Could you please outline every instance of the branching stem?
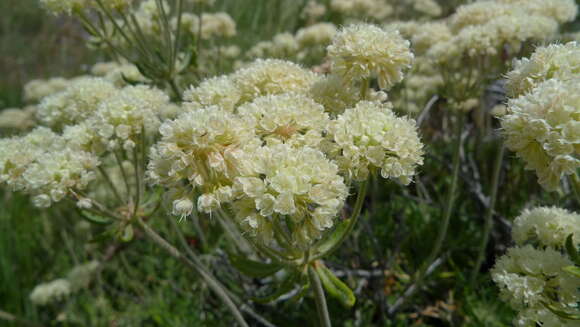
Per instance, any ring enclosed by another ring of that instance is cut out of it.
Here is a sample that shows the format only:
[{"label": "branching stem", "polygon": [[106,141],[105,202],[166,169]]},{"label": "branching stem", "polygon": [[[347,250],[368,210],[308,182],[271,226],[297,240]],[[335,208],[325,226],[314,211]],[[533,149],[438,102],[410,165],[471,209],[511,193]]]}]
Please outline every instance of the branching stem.
[{"label": "branching stem", "polygon": [[316,305],[320,323],[320,327],[332,327],[331,322],[327,305],[323,287],[318,275],[312,266],[308,266],[308,276],[314,292]]},{"label": "branching stem", "polygon": [[98,169],[101,174],[103,177],[106,183],[109,187],[113,193],[116,198],[118,199],[119,203],[123,203],[123,201],[120,195],[120,194],[107,173],[102,166],[99,166]]},{"label": "branching stem", "polygon": [[[145,223],[142,219],[138,218],[137,221],[149,239],[173,257],[177,259],[193,270],[202,277],[209,287],[223,302],[233,315],[238,324],[243,327],[249,327],[242,315],[219,281],[213,277],[211,273],[204,268],[202,263],[192,251],[190,253],[190,258],[184,255],[176,248],[154,231],[150,226]],[[184,242],[183,235],[178,234],[181,241]]]}]

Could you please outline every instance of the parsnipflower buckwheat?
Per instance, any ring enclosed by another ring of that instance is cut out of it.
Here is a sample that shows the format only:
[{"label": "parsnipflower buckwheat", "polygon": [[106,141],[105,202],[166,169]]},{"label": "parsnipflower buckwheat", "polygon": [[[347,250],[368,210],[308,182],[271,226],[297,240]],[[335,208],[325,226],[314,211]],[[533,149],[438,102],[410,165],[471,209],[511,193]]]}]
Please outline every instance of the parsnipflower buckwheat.
[{"label": "parsnipflower buckwheat", "polygon": [[322,152],[309,147],[293,148],[285,143],[257,148],[254,152],[247,152],[242,163],[243,169],[235,180],[234,187],[236,194],[232,204],[238,221],[244,229],[266,244],[272,241],[274,232],[280,234],[279,229],[287,223],[290,228],[290,244],[300,249],[305,249],[315,240],[319,238],[324,230],[333,226],[336,217],[347,195],[347,189],[342,177],[338,173],[338,167],[326,158]]},{"label": "parsnipflower buckwheat", "polygon": [[242,146],[249,146],[257,141],[252,129],[247,128],[242,119],[218,107],[213,106],[182,114],[174,120],[166,122],[160,127],[161,139],[151,150],[150,159],[148,166],[148,176],[153,183],[173,188],[174,192],[172,196],[174,201],[174,213],[181,215],[188,212],[184,205],[183,199],[192,199],[195,193],[200,195],[197,203],[198,209],[204,212],[210,212],[218,208],[220,203],[231,201],[233,180],[240,168],[238,160],[242,153]]},{"label": "parsnipflower buckwheat", "polygon": [[363,180],[367,178],[371,170],[379,170],[382,178],[396,178],[406,185],[410,182],[415,172],[417,166],[423,163],[423,146],[419,138],[415,122],[411,119],[403,117],[397,117],[393,112],[390,103],[384,103],[361,101],[353,109],[348,109],[331,124],[329,135],[336,145],[337,160],[341,169],[345,171],[348,177],[357,180]]},{"label": "parsnipflower buckwheat", "polygon": [[403,71],[411,66],[414,57],[410,49],[410,42],[402,38],[397,30],[386,30],[374,25],[360,24],[345,27],[336,34],[331,44],[327,49],[332,65],[333,72],[341,76],[347,81],[357,81],[377,76],[380,88],[387,89],[403,79]]}]

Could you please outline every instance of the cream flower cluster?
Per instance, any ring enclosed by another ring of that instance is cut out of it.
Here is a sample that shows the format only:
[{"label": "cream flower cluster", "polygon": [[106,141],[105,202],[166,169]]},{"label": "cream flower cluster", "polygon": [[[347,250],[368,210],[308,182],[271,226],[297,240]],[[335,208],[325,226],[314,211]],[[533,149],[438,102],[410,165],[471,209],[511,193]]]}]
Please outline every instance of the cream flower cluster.
[{"label": "cream flower cluster", "polygon": [[291,33],[286,32],[275,35],[271,41],[260,41],[247,51],[246,56],[253,58],[289,58],[297,54],[300,49],[299,45],[295,37]]},{"label": "cream flower cluster", "polygon": [[557,307],[564,312],[574,308],[576,304],[580,299],[577,289],[580,285],[580,279],[562,270],[566,266],[573,265],[572,261],[560,252],[551,248],[537,249],[530,245],[512,248],[497,261],[492,271],[492,278],[500,289],[500,296],[516,310],[520,312],[514,322],[518,326],[530,326],[525,324],[519,324],[520,321],[525,323],[531,321],[544,324],[550,321],[557,322],[554,326],[567,326],[565,322],[549,311],[544,307],[543,303],[552,303],[551,299],[558,298]]},{"label": "cream flower cluster", "polygon": [[63,126],[78,123],[92,116],[102,101],[111,97],[116,91],[115,86],[110,82],[101,78],[89,77],[84,77],[72,81],[63,91],[44,97],[38,106],[37,116],[40,122],[49,126],[58,128]]},{"label": "cream flower cluster", "polygon": [[[333,117],[343,113],[347,108],[351,108],[355,106],[357,102],[361,100],[359,91],[351,84],[345,84],[341,76],[330,74],[320,78],[315,82],[314,82],[308,91],[307,95],[317,102],[323,105],[326,112],[330,113]],[[372,89],[369,89],[369,93],[366,98],[371,101],[383,102],[387,100],[388,96],[384,91],[376,91]]]},{"label": "cream flower cluster", "polygon": [[95,169],[100,163],[97,157],[85,151],[68,148],[63,138],[44,127],[39,127],[25,136],[5,139],[0,140],[0,144],[3,151],[0,152],[0,183],[4,183],[13,190],[22,191],[33,196],[32,202],[38,207],[48,207],[54,202],[60,201],[72,190],[84,190],[90,182],[96,178]]},{"label": "cream flower cluster", "polygon": [[[111,82],[101,78],[82,76],[65,82],[65,88],[47,96],[40,81],[28,85],[32,93],[45,95],[36,109],[27,109],[30,113],[35,112],[40,124],[51,127],[37,127],[25,136],[0,139],[0,182],[15,191],[21,191],[32,196],[32,202],[39,207],[48,207],[68,196],[76,198],[80,191],[90,193],[98,188],[97,169],[107,170],[106,165],[110,151],[124,150],[128,156],[137,145],[148,146],[157,135],[161,120],[168,116],[168,110],[173,110],[167,95],[159,90],[143,85],[118,88]],[[86,207],[91,206],[91,201],[80,201],[79,205]]]},{"label": "cream flower cluster", "polygon": [[411,33],[410,38],[412,46],[414,51],[419,54],[423,54],[427,52],[432,46],[439,43],[443,43],[449,41],[453,36],[453,35],[448,25],[442,22],[427,22],[429,23],[424,23],[417,27],[416,30]]},{"label": "cream flower cluster", "polygon": [[332,65],[333,73],[340,75],[348,82],[377,77],[380,88],[387,89],[403,79],[403,71],[411,66],[414,57],[409,47],[410,43],[402,38],[397,30],[386,30],[373,25],[363,24],[349,25],[338,32],[327,49]]},{"label": "cream flower cluster", "polygon": [[71,290],[75,292],[84,288],[88,287],[94,274],[98,269],[101,265],[99,261],[93,260],[74,267],[68,273],[66,279],[70,282]]},{"label": "cream flower cluster", "polygon": [[[423,22],[415,21],[395,22],[384,25],[385,30],[398,30],[405,38],[410,40],[412,51],[417,55],[414,60],[413,66],[408,72],[402,83],[402,87],[398,88],[389,94],[391,100],[397,109],[410,113],[419,113],[434,95],[444,92],[445,79],[451,79],[455,89],[460,89],[467,80],[466,76],[477,77],[479,72],[471,72],[462,76],[456,72],[449,73],[451,67],[442,67],[433,64],[435,60],[447,64],[444,59],[458,49],[456,45],[450,43],[454,36],[449,23],[444,20]],[[472,66],[459,66],[458,71]],[[461,62],[456,56],[454,62]]]},{"label": "cream flower cluster", "polygon": [[459,7],[451,19],[451,25],[453,30],[458,31],[468,26],[484,25],[497,17],[526,14],[529,16],[542,16],[553,19],[560,24],[569,22],[575,19],[578,10],[577,6],[573,0],[556,0],[552,1],[534,0],[495,0],[491,1],[478,1],[471,4]]},{"label": "cream flower cluster", "polygon": [[90,261],[90,262],[74,267],[68,274],[66,278],[61,278],[45,283],[36,286],[30,294],[30,300],[36,305],[42,306],[64,300],[73,293],[87,287],[91,280],[93,275],[101,264],[97,261]]},{"label": "cream flower cluster", "polygon": [[97,143],[103,144],[105,148],[114,149],[121,146],[128,150],[133,148],[144,130],[150,133],[156,133],[163,117],[171,114],[166,112],[172,110],[168,96],[160,90],[143,85],[129,86],[119,89],[112,83],[102,78],[85,77],[73,81],[64,91],[45,97],[38,106],[37,116],[40,122],[53,128],[67,130],[67,138],[84,150],[94,149],[98,148]]},{"label": "cream flower cluster", "polygon": [[242,93],[241,91],[231,77],[227,75],[223,75],[204,80],[196,87],[191,87],[184,92],[183,99],[188,103],[187,105],[191,108],[200,108],[208,106],[217,105],[228,111],[233,112],[241,97]]},{"label": "cream flower cluster", "polygon": [[69,281],[61,278],[62,279],[57,279],[47,283],[40,284],[35,287],[30,295],[30,300],[35,304],[41,306],[47,305],[51,303],[57,302],[65,299],[72,293],[71,286]]},{"label": "cream flower cluster", "polygon": [[332,40],[337,31],[335,24],[325,22],[321,23],[314,24],[310,26],[299,29],[296,33],[296,39],[299,45],[303,48],[315,46],[325,46],[329,44]]},{"label": "cream flower cluster", "polygon": [[[138,9],[134,13],[135,18],[143,33],[148,36],[156,36],[161,35],[161,14],[155,0],[145,0],[140,3]],[[169,4],[166,0],[160,0],[161,4],[169,16],[171,9],[170,11],[171,6]],[[120,44],[125,44],[126,41],[118,35],[116,41]]]},{"label": "cream flower cluster", "polygon": [[[217,38],[228,38],[237,35],[236,24],[230,15],[224,12],[219,12],[217,13],[202,13],[201,18],[201,22],[199,22],[199,16],[188,14],[184,16],[184,26],[189,32],[195,36],[200,35],[202,39],[207,40]],[[177,23],[175,19],[173,23]],[[201,24],[201,32],[199,29]]]},{"label": "cream flower cluster", "polygon": [[285,143],[295,147],[307,146],[316,147],[322,142],[324,132],[327,128],[329,121],[330,123],[328,114],[324,112],[324,107],[313,100],[301,94],[287,93],[286,94],[272,95],[256,98],[253,102],[240,106],[237,111],[240,116],[245,119],[248,127],[253,129],[263,142],[270,145]]},{"label": "cream flower cluster", "polygon": [[349,109],[332,122],[329,132],[335,144],[336,159],[342,170],[346,172],[347,176],[356,180],[366,180],[371,170],[380,170],[381,176],[385,178],[396,178],[406,185],[410,182],[417,166],[422,164],[423,150],[414,121],[410,119],[396,116],[393,112],[390,104],[365,101],[361,101],[353,109]]},{"label": "cream flower cluster", "polygon": [[301,17],[306,19],[307,21],[312,22],[316,21],[319,18],[325,15],[326,11],[326,6],[323,4],[319,3],[315,0],[309,0],[307,4],[304,7],[304,8],[301,13]]},{"label": "cream flower cluster", "polygon": [[360,100],[360,95],[357,89],[351,84],[345,84],[340,76],[330,74],[313,83],[307,94],[317,102],[321,104],[325,107],[326,111],[334,115],[341,114],[345,109],[354,107],[356,103]]},{"label": "cream flower cluster", "polygon": [[515,61],[513,70],[507,74],[507,82],[506,87],[512,97],[516,97],[528,92],[542,82],[551,79],[567,80],[580,77],[580,43],[576,42],[570,42],[566,44],[553,44],[546,46],[537,48],[530,58],[525,58]]},{"label": "cream flower cluster", "polygon": [[[320,237],[322,231],[333,226],[333,222],[343,204],[348,192],[342,177],[338,173],[338,167],[333,163],[320,151],[309,147],[295,148],[287,144],[277,144],[258,148],[253,152],[247,152],[241,163],[243,168],[240,176],[235,179],[234,188],[237,194],[233,204],[237,219],[245,229],[267,243],[272,239],[274,234],[286,224],[293,226],[290,231],[289,242],[292,247],[303,247]],[[286,222],[283,217],[289,217]]]},{"label": "cream flower cluster", "polygon": [[232,113],[241,104],[252,101],[259,96],[280,94],[288,92],[306,93],[310,87],[319,77],[313,73],[292,62],[275,59],[260,59],[238,70],[232,74],[219,76],[204,80],[196,87],[191,87],[185,91],[183,97],[186,102],[185,107],[189,109],[196,109],[208,106],[216,105]]},{"label": "cream flower cluster", "polygon": [[578,13],[578,8],[577,3],[573,0],[554,0],[550,1],[538,0],[496,0],[500,3],[523,7],[527,11],[532,14],[536,14],[546,16],[556,20],[559,24],[570,22],[574,20]]},{"label": "cream flower cluster", "polygon": [[442,9],[440,5],[434,0],[414,0],[413,3],[413,9],[418,12],[432,17],[436,17],[441,15],[442,13]]},{"label": "cream flower cluster", "polygon": [[194,191],[200,194],[197,205],[200,210],[207,212],[217,209],[221,203],[230,201],[233,194],[231,186],[239,168],[238,160],[244,146],[250,146],[254,138],[253,131],[247,127],[243,120],[219,107],[206,107],[180,115],[174,120],[166,122],[160,127],[161,139],[151,150],[150,161],[148,167],[148,176],[152,182],[174,188],[174,211],[186,216],[191,213],[190,202]]},{"label": "cream flower cluster", "polygon": [[235,72],[232,77],[234,81],[241,93],[241,101],[244,102],[250,101],[259,96],[271,94],[277,94],[291,92],[305,93],[313,82],[317,79],[317,76],[313,73],[292,62],[274,59],[269,59],[263,60],[259,59],[245,67]]},{"label": "cream flower cluster", "polygon": [[[224,12],[210,13],[201,13],[201,23],[199,16],[191,13],[186,12],[182,14],[181,23],[181,28],[195,38],[199,35],[202,39],[207,40],[219,38],[229,38],[234,36],[237,34],[236,23],[230,15]],[[177,17],[173,17],[171,21],[172,26],[175,30],[177,27]]]},{"label": "cream flower cluster", "polygon": [[539,183],[547,190],[556,190],[563,175],[574,174],[580,165],[578,147],[580,140],[580,118],[578,114],[580,110],[580,78],[571,72],[569,66],[557,60],[541,60],[545,53],[549,53],[548,58],[557,58],[554,52],[562,50],[566,59],[566,55],[570,50],[578,54],[578,48],[574,43],[565,46],[538,48],[539,55],[527,61],[522,60],[516,67],[516,72],[510,74],[513,93],[518,93],[528,89],[528,92],[509,100],[507,114],[501,117],[501,122],[503,134],[506,139],[506,145],[526,162],[527,168],[535,171],[538,177]]},{"label": "cream flower cluster", "polygon": [[336,26],[331,23],[319,23],[305,27],[298,30],[295,35],[287,32],[278,34],[270,41],[263,41],[259,42],[246,52],[246,56],[253,58],[288,58],[295,57],[302,60],[313,54],[320,54],[322,48],[327,46],[337,32]]},{"label": "cream flower cluster", "polygon": [[422,64],[416,64],[405,79],[404,82],[404,96],[401,95],[394,97],[393,101],[394,107],[409,113],[419,113],[434,94],[438,94],[438,90],[442,88],[445,84],[442,75],[431,65],[424,65],[425,60],[421,58]]},{"label": "cream flower cluster", "polygon": [[[310,72],[291,62],[272,60],[258,60],[232,74],[211,78],[184,93],[186,112],[175,119],[164,123],[160,128],[161,140],[151,149],[147,175],[151,182],[165,187],[170,191],[166,194],[172,202],[172,214],[185,218],[195,209],[211,214],[231,207],[237,221],[248,234],[265,243],[276,242],[281,246],[287,245],[301,249],[320,237],[323,231],[332,226],[348,193],[344,180],[364,180],[371,170],[381,171],[384,178],[396,178],[408,184],[414,174],[416,166],[422,164],[422,148],[413,120],[395,116],[389,104],[380,103],[387,99],[383,92],[370,92],[369,98],[375,102],[360,102],[358,92],[337,76],[323,76]],[[350,97],[340,100],[335,96],[353,92]],[[327,86],[315,86],[321,81],[327,81]],[[334,108],[333,104],[340,104],[340,108]]]},{"label": "cream flower cluster", "polygon": [[44,80],[38,79],[29,81],[24,87],[24,99],[29,102],[38,102],[43,98],[47,96],[61,91],[65,89],[69,84],[69,80],[59,77]]},{"label": "cream flower cluster", "polygon": [[507,55],[514,55],[519,52],[523,44],[527,42],[539,42],[553,38],[557,33],[559,25],[573,20],[577,13],[577,6],[573,0],[542,1],[531,0],[494,0],[490,1],[478,1],[458,7],[457,11],[447,21],[454,36],[447,41],[435,44],[428,52],[429,57],[437,63],[450,64],[457,63],[459,58],[465,55],[472,57],[481,56],[496,56],[507,50]]},{"label": "cream flower cluster", "polygon": [[131,83],[146,83],[150,81],[143,76],[135,65],[127,63],[107,62],[102,62],[94,65],[91,70],[91,74],[98,77],[102,77],[107,80],[113,83],[115,86],[120,87],[126,86]]},{"label": "cream flower cluster", "polygon": [[[506,254],[498,259],[494,267],[491,271],[493,279],[500,289],[502,299],[507,302],[519,313],[514,321],[514,325],[523,327],[538,323],[544,326],[572,326],[575,322],[566,322],[547,309],[543,304],[553,304],[558,310],[566,312],[575,309],[580,298],[578,290],[580,286],[580,279],[562,269],[574,264],[562,249],[562,244],[569,233],[577,233],[580,216],[563,209],[555,208],[536,208],[524,211],[515,221],[512,236],[516,240],[517,246],[508,250]],[[574,244],[578,246],[578,238],[574,237]]]},{"label": "cream flower cluster", "polygon": [[541,244],[556,248],[563,248],[568,235],[573,234],[573,241],[580,244],[580,215],[561,208],[553,207],[539,207],[531,210],[525,210],[520,216],[515,219],[512,231],[513,238],[518,245],[522,245],[529,240],[535,240]]},{"label": "cream flower cluster", "polygon": [[330,9],[347,17],[360,18],[371,18],[379,21],[383,20],[392,14],[393,10],[392,6],[386,0],[332,0],[330,3]]},{"label": "cream flower cluster", "polygon": [[28,106],[21,109],[17,108],[11,108],[3,109],[0,113],[0,129],[7,129],[26,130],[35,126],[36,124],[35,118],[36,106]]},{"label": "cream flower cluster", "polygon": [[1,146],[0,159],[0,182],[5,183],[12,189],[17,190],[21,190],[25,188],[27,184],[22,175],[28,166],[36,160],[38,152],[46,149],[50,150],[54,146],[62,145],[59,141],[58,136],[49,129],[45,127],[39,127],[22,137],[16,137],[0,139]]},{"label": "cream flower cluster", "polygon": [[161,122],[161,118],[163,111],[169,104],[169,97],[162,91],[145,86],[141,85],[137,86],[128,86],[118,91],[110,98],[106,99],[100,103],[96,112],[89,122],[98,133],[102,140],[111,150],[121,146],[127,151],[131,150],[140,142],[139,138],[144,137],[143,133],[156,134]]}]

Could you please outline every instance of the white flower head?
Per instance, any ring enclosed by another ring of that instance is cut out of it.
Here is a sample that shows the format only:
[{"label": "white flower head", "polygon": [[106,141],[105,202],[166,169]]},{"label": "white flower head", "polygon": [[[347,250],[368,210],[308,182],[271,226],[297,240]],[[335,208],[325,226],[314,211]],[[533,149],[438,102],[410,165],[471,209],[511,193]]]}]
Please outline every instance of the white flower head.
[{"label": "white flower head", "polygon": [[72,190],[84,190],[92,180],[96,178],[94,171],[100,163],[97,157],[84,151],[67,147],[64,138],[43,127],[38,127],[25,136],[0,140],[0,183],[5,183],[10,189],[21,191],[33,196],[32,202],[39,207],[49,207],[52,203],[60,201]]},{"label": "white flower head", "polygon": [[578,114],[580,110],[580,78],[563,81],[551,79],[540,84],[530,92],[508,102],[508,113],[501,118],[502,131],[506,142],[506,146],[524,160],[527,168],[535,171],[539,182],[546,190],[554,190],[558,188],[562,176],[573,174],[580,165],[579,155],[580,129],[580,123]]},{"label": "white flower head", "polygon": [[319,23],[306,27],[299,29],[296,33],[296,39],[299,45],[303,48],[315,46],[325,46],[330,43],[337,32],[337,28],[333,23]]},{"label": "white flower head", "polygon": [[161,91],[144,85],[137,86],[128,86],[120,90],[109,98],[101,102],[95,115],[93,127],[103,139],[103,143],[108,144],[108,148],[115,148],[120,145],[127,149],[131,149],[137,144],[141,143],[142,133],[146,133],[151,137],[158,129],[161,123],[161,118],[165,107],[169,106],[169,97]]},{"label": "white flower head", "polygon": [[236,28],[236,24],[230,15],[224,12],[219,12],[217,13],[204,13],[201,15],[202,19],[201,28],[201,32],[199,32],[199,28],[200,24],[191,24],[192,30],[193,35],[200,33],[201,38],[206,40],[214,38],[227,38],[235,36],[237,33]]},{"label": "white flower head", "polygon": [[0,129],[7,129],[26,130],[36,125],[35,115],[36,111],[36,106],[28,106],[21,109],[14,108],[10,108],[4,109],[0,111]]},{"label": "white flower head", "polygon": [[180,216],[182,220],[183,219],[187,217],[192,213],[194,206],[193,202],[190,199],[186,198],[182,198],[173,201],[173,209],[172,214],[178,216]]},{"label": "white flower head", "polygon": [[353,109],[348,109],[331,124],[329,135],[335,144],[334,152],[341,169],[351,178],[358,180],[366,180],[371,170],[380,170],[382,178],[396,178],[407,185],[414,175],[417,166],[423,163],[423,146],[419,138],[415,122],[411,119],[403,117],[397,117],[393,112],[390,103],[385,104],[376,102],[361,101]]},{"label": "white flower head", "polygon": [[538,47],[530,57],[515,61],[513,70],[507,74],[507,82],[506,87],[513,97],[519,96],[531,91],[535,87],[539,84],[549,79],[555,78],[561,80],[568,80],[580,77],[580,44],[577,42],[570,42],[566,44],[553,44],[542,47]]},{"label": "white flower head", "polygon": [[578,4],[573,0],[553,0],[549,1],[541,0],[497,0],[498,3],[504,4],[508,4],[516,8],[520,8],[528,12],[533,15],[542,15],[555,20],[560,24],[572,21],[576,18],[578,11]]},{"label": "white flower head", "polygon": [[311,99],[301,94],[291,93],[276,95],[269,95],[257,98],[253,102],[244,104],[238,108],[238,112],[239,116],[246,120],[248,128],[253,128],[258,136],[265,142],[269,144],[285,143],[297,147],[304,146],[317,147],[323,139],[323,134],[330,122],[328,114],[324,112],[324,107]]},{"label": "white flower head", "polygon": [[70,282],[65,279],[57,279],[52,282],[41,284],[35,287],[30,295],[30,299],[34,304],[43,306],[54,302],[60,301],[66,298],[71,293],[71,289]]},{"label": "white flower head", "polygon": [[411,66],[414,56],[410,49],[410,42],[402,38],[397,30],[386,30],[374,25],[364,24],[346,26],[336,34],[331,45],[327,49],[332,65],[333,73],[340,75],[347,81],[357,81],[373,77],[378,77],[379,86],[383,89],[389,88],[403,79],[403,71]]},{"label": "white flower head", "polygon": [[[499,258],[491,272],[494,281],[500,289],[500,297],[510,304],[515,310],[520,311],[518,317],[521,321],[546,322],[553,321],[557,317],[545,308],[543,303],[553,303],[552,298],[559,298],[555,305],[562,311],[568,311],[574,308],[580,299],[577,289],[580,285],[579,279],[562,270],[566,266],[572,265],[572,261],[560,252],[549,247],[545,249],[537,249],[530,245],[508,249],[507,254]],[[530,312],[542,314],[527,316]]]},{"label": "white flower head", "polygon": [[326,6],[314,0],[310,0],[306,5],[302,11],[301,13],[301,17],[306,19],[310,21],[315,21],[326,13]]},{"label": "white flower head", "polygon": [[[210,212],[217,208],[220,203],[228,202],[231,197],[230,187],[240,168],[238,161],[244,147],[255,145],[259,140],[255,138],[253,130],[248,127],[242,119],[221,108],[213,106],[200,109],[182,114],[175,119],[164,123],[160,128],[161,139],[151,150],[147,175],[151,182],[175,189],[180,190],[175,200],[182,199],[184,194],[189,194],[196,189],[201,195],[198,200],[199,211]],[[184,215],[184,210],[174,210],[175,214]]]},{"label": "white flower head", "polygon": [[77,202],[76,204],[78,208],[83,209],[88,209],[92,208],[93,204],[92,200],[89,198],[80,198]]},{"label": "white flower head", "polygon": [[521,245],[530,240],[537,240],[543,246],[550,246],[556,248],[563,248],[568,235],[573,234],[573,240],[575,244],[580,243],[580,215],[571,212],[567,210],[555,207],[539,207],[531,210],[526,210],[519,216],[515,219],[512,231],[512,235],[517,244]]},{"label": "white flower head", "polygon": [[344,84],[342,78],[337,75],[330,74],[313,83],[309,90],[308,95],[317,102],[323,105],[326,111],[334,115],[341,114],[347,108],[354,107],[360,99],[360,93],[359,89],[350,84]]},{"label": "white flower head", "polygon": [[38,102],[43,98],[47,96],[61,91],[65,89],[68,85],[69,81],[65,79],[60,77],[56,77],[45,80],[32,80],[27,83],[24,87],[24,99],[30,102]]},{"label": "white flower head", "polygon": [[233,112],[241,97],[241,92],[234,81],[232,80],[231,76],[224,75],[207,79],[202,82],[196,87],[192,87],[184,92],[184,101],[186,101],[188,109],[195,109],[208,106],[216,105],[228,111]]},{"label": "white flower head", "polygon": [[241,102],[251,101],[259,96],[271,94],[277,94],[290,92],[305,93],[316,80],[317,75],[292,62],[275,59],[259,59],[249,65],[235,72],[233,76],[234,81],[241,92]]},{"label": "white flower head", "polygon": [[331,9],[348,17],[359,18],[371,18],[375,20],[383,20],[392,14],[393,10],[392,6],[384,0],[333,0],[329,3]]},{"label": "white flower head", "polygon": [[93,115],[102,101],[109,98],[114,95],[117,90],[111,82],[101,78],[87,77],[83,77],[70,82],[68,86],[62,91],[43,98],[38,107],[37,116],[40,121],[48,126],[57,127],[79,123]]},{"label": "white flower head", "polygon": [[234,184],[235,198],[232,204],[235,210],[238,221],[245,230],[265,243],[269,243],[278,227],[289,223],[292,245],[303,249],[320,237],[323,231],[333,226],[336,217],[347,195],[347,188],[338,172],[338,167],[326,158],[322,152],[308,147],[294,148],[286,144],[276,144],[276,145],[260,147],[253,151],[246,152],[242,164],[244,168],[236,179]]}]

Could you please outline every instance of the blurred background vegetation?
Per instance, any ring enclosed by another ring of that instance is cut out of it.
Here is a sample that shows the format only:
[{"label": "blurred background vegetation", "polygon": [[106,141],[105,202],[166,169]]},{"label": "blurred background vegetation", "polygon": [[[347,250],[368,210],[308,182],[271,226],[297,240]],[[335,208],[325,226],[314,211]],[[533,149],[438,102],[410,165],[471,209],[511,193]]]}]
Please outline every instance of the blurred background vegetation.
[{"label": "blurred background vegetation", "polygon": [[[423,291],[419,292],[410,300],[407,308],[394,317],[386,317],[385,306],[401,295],[411,281],[408,272],[416,271],[433,242],[450,175],[450,140],[431,136],[435,141],[427,146],[423,171],[429,171],[428,177],[422,174],[412,187],[424,188],[431,201],[418,201],[404,188],[375,180],[372,185],[372,196],[366,205],[368,209],[355,234],[327,263],[359,294],[359,301],[352,309],[344,309],[334,300],[329,303],[334,321],[349,326],[368,326],[379,320],[390,326],[510,326],[514,314],[498,297],[498,293],[487,272],[496,257],[510,245],[510,221],[525,207],[542,204],[559,204],[574,208],[573,204],[541,191],[534,177],[510,154],[503,167],[494,226],[483,267],[474,284],[468,282],[481,238],[485,201],[498,139],[491,139],[484,148],[473,142],[465,145],[459,197],[444,250]],[[86,242],[91,238],[85,222],[58,212],[58,207],[44,212],[30,207],[28,198],[14,193],[0,193],[0,316],[9,320],[0,320],[0,326],[18,326],[35,325],[39,321],[53,320],[53,326],[232,326],[233,322],[228,312],[191,273],[156,247],[136,238],[129,253],[111,247],[116,256],[104,268],[96,287],[82,291],[62,305],[37,308],[30,303],[29,294],[37,284],[60,277],[77,264],[90,260],[97,244]],[[50,16],[39,7],[38,0],[1,0],[0,6],[0,108],[22,106],[22,84],[32,79],[58,76],[69,77],[86,72],[93,63],[103,59],[86,47],[86,34],[74,19]],[[304,1],[264,0],[219,0],[214,11],[227,11],[237,21],[239,38],[235,42],[245,49],[282,31],[297,29]],[[277,326],[311,326],[315,316],[313,300],[307,297],[302,303],[278,302],[272,305],[254,305],[254,309]],[[238,272],[223,270],[228,255],[218,250],[203,257],[226,285],[237,291],[243,286]],[[441,122],[435,109],[423,133],[434,133]],[[198,245],[191,229],[181,224],[193,247]],[[172,233],[161,225],[157,228],[167,235]],[[478,133],[473,126],[466,133]],[[221,244],[218,235],[214,244]]]}]

